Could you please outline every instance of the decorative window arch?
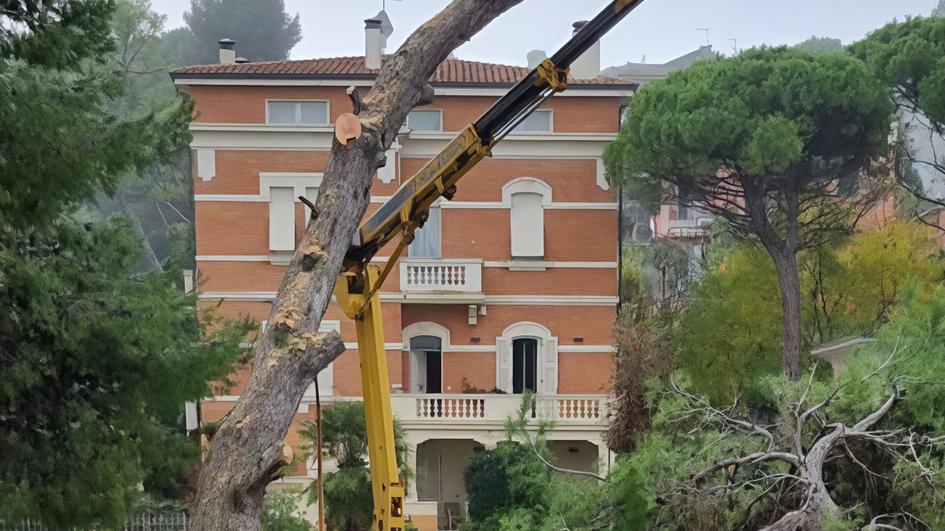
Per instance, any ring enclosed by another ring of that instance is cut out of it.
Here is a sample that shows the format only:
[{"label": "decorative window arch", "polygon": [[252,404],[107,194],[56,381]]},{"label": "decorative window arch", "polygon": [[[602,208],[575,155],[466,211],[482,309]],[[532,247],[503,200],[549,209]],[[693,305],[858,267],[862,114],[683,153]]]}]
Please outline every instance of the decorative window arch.
[{"label": "decorative window arch", "polygon": [[450,332],[448,328],[434,322],[424,321],[411,324],[402,330],[402,348],[405,352],[410,350],[410,338],[418,336],[431,336],[438,337],[441,341],[441,351],[447,351],[450,345]]},{"label": "decorative window arch", "polygon": [[527,321],[522,321],[506,327],[501,336],[496,338],[496,386],[509,394],[513,389],[512,377],[513,373],[513,340],[523,338],[531,338],[537,340],[538,344],[537,356],[538,360],[537,366],[538,392],[542,394],[556,394],[558,385],[558,338],[554,336],[548,328],[538,323]]},{"label": "decorative window arch", "polygon": [[526,176],[513,179],[504,185],[502,191],[503,205],[510,208],[513,194],[528,193],[537,194],[542,196],[542,205],[546,206],[551,204],[553,198],[551,186],[540,179]]},{"label": "decorative window arch", "polygon": [[546,183],[537,178],[529,177],[521,177],[511,181],[504,186],[502,191],[503,203],[510,208],[510,254],[513,259],[544,259],[544,209],[552,203],[552,188]]}]

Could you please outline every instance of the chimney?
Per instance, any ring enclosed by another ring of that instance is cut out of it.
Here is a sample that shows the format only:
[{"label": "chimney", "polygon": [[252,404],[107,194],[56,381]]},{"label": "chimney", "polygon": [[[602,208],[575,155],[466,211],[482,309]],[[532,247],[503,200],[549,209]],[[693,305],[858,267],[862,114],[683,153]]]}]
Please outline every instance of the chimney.
[{"label": "chimney", "polygon": [[382,40],[382,22],[379,18],[365,19],[365,66],[369,69],[379,69],[381,66],[381,59],[383,51]]},{"label": "chimney", "polygon": [[232,64],[236,63],[235,41],[229,38],[225,38],[218,41],[219,43],[219,60],[220,64]]},{"label": "chimney", "polygon": [[393,33],[393,27],[389,17],[385,11],[381,10],[375,16],[365,20],[365,66],[369,69],[379,69],[386,46],[388,37]]},{"label": "chimney", "polygon": [[[576,79],[590,79],[598,76],[600,72],[600,42],[597,41],[582,55],[572,63],[570,71],[570,76]],[[578,21],[573,24],[574,29],[573,34],[579,33],[588,22],[586,21]]]},{"label": "chimney", "polygon": [[539,64],[548,57],[544,50],[533,50],[527,53],[527,68],[535,68]]}]

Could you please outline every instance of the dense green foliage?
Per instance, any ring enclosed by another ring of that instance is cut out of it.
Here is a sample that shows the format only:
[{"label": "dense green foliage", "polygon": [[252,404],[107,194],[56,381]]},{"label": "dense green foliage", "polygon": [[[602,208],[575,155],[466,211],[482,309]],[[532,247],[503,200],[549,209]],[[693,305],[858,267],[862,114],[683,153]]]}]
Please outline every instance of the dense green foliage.
[{"label": "dense green foliage", "polygon": [[309,531],[311,526],[303,514],[299,512],[297,502],[299,498],[297,493],[283,489],[271,489],[266,492],[260,517],[260,526],[263,531]]},{"label": "dense green foliage", "polygon": [[75,69],[85,58],[98,57],[112,49],[113,43],[109,38],[109,18],[115,6],[114,0],[52,0],[47,2],[24,1],[4,1],[0,21],[0,59],[21,59],[31,64],[61,69]]},{"label": "dense green foliage", "polygon": [[810,36],[811,37],[795,45],[794,47],[814,53],[838,53],[844,50],[842,43],[839,39],[827,37]]},{"label": "dense green foliage", "polygon": [[931,18],[917,18],[889,24],[873,32],[864,40],[850,46],[851,53],[866,62],[870,69],[870,73],[893,89],[895,100],[899,105],[912,112],[919,112],[938,124],[945,124],[945,71],[945,18],[935,17]]},{"label": "dense green foliage", "polygon": [[[182,474],[192,466],[199,453],[197,442],[183,438],[181,422],[183,403],[209,394],[209,381],[225,379],[239,353],[238,344],[247,329],[245,322],[222,324],[208,315],[198,320],[195,295],[183,295],[176,273],[134,274],[143,248],[127,218],[100,219],[80,206],[116,189],[124,175],[143,170],[186,144],[189,106],[177,102],[158,112],[144,111],[120,118],[113,111],[126,86],[125,72],[102,66],[106,58],[93,56],[116,48],[108,30],[114,2],[12,3],[14,10],[26,5],[27,17],[38,22],[34,29],[6,37],[0,65],[0,275],[0,457],[0,519],[40,518],[49,526],[113,525],[123,520],[142,490],[157,496],[177,495]],[[0,27],[22,20],[4,10]]]},{"label": "dense green foliage", "polygon": [[774,262],[782,304],[782,371],[795,378],[801,374],[800,291],[796,253],[817,246],[850,228],[850,205],[833,197],[838,179],[855,180],[858,172],[869,167],[871,157],[884,152],[892,107],[881,84],[870,75],[864,63],[846,54],[812,53],[798,49],[776,48],[747,51],[736,57],[701,63],[646,86],[631,101],[625,122],[618,137],[604,152],[608,174],[619,183],[639,181],[668,184],[663,188],[685,203],[698,203],[700,207],[728,221],[730,229],[744,237],[758,238]]},{"label": "dense green foliage", "polygon": [[[751,245],[736,245],[692,292],[690,305],[683,311],[677,333],[680,366],[693,375],[693,388],[718,403],[728,402],[735,396],[750,393],[760,377],[778,373],[781,327],[776,274],[763,250]],[[884,227],[856,234],[847,240],[799,255],[801,269],[803,337],[807,346],[820,345],[848,335],[869,335],[888,320],[892,308],[900,302],[903,289],[913,281],[926,288],[941,281],[945,268],[939,256],[934,230],[919,223],[894,220]]]},{"label": "dense green foliage", "polygon": [[509,439],[498,444],[495,449],[478,450],[470,460],[464,474],[470,521],[463,524],[463,531],[511,531],[571,529],[594,530],[612,529],[629,531],[643,528],[654,501],[643,488],[642,478],[637,470],[627,466],[627,462],[619,462],[603,482],[585,477],[554,471],[539,458],[538,453],[547,461],[555,460],[543,438],[550,424],[529,420],[533,397],[525,394],[518,416],[505,422]]},{"label": "dense green foliage", "polygon": [[182,60],[188,64],[205,64],[218,62],[218,40],[228,38],[236,41],[238,55],[254,61],[287,60],[290,51],[301,39],[301,27],[298,15],[291,17],[286,13],[284,0],[192,0],[190,9],[184,16],[188,33],[176,32],[174,37],[187,43]]},{"label": "dense green foliage", "polygon": [[[365,423],[363,402],[339,401],[324,409],[322,420],[322,437],[324,457],[334,460],[338,467],[336,471],[326,474],[324,480],[325,518],[328,529],[343,531],[358,531],[369,528],[372,521],[373,503],[370,472],[368,466],[367,432]],[[400,480],[408,486],[413,473],[408,464],[410,448],[403,430],[395,419],[394,432]],[[303,422],[303,429],[299,433],[309,448],[316,448],[318,431],[315,423]],[[308,490],[308,503],[317,503],[317,492],[314,482]]]},{"label": "dense green foliage", "polygon": [[737,57],[698,63],[661,81],[649,84],[633,98],[620,136],[605,151],[608,173],[619,181],[652,178],[672,179],[682,187],[681,194],[697,191],[705,178],[715,180],[720,169],[735,172],[740,180],[759,180],[763,177],[802,181],[820,176],[818,161],[875,154],[885,144],[890,108],[883,91],[861,62],[842,54],[815,54],[784,48],[748,50]]},{"label": "dense green foliage", "polygon": [[940,0],[936,8],[932,11],[931,16],[936,17],[945,17],[945,0]]}]

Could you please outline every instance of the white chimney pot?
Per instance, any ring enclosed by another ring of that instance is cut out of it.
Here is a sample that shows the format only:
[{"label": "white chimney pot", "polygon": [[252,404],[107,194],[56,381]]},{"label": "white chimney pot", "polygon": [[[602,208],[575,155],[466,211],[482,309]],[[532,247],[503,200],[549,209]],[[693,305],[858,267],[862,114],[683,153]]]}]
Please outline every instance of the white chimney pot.
[{"label": "white chimney pot", "polygon": [[533,50],[527,53],[527,68],[534,68],[540,64],[543,60],[547,58],[546,52],[542,50]]},{"label": "white chimney pot", "polygon": [[236,60],[235,41],[228,38],[219,40],[219,60],[220,64],[235,64]]},{"label": "white chimney pot", "polygon": [[[570,70],[570,77],[577,79],[591,79],[597,77],[600,73],[600,56],[601,52],[600,45],[600,41],[596,41],[588,50],[572,63]],[[573,24],[575,35],[587,24],[587,21],[580,21]]]},{"label": "white chimney pot", "polygon": [[365,66],[369,69],[380,69],[383,49],[382,24],[382,20],[378,19],[365,19]]}]

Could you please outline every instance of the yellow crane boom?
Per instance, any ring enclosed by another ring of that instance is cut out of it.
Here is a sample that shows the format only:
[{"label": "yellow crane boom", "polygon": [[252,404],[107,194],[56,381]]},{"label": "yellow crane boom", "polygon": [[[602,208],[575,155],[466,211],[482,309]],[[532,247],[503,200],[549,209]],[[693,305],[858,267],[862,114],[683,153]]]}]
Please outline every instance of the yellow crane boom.
[{"label": "yellow crane boom", "polygon": [[[474,123],[468,125],[438,154],[398,189],[396,193],[359,227],[355,243],[346,254],[344,261],[345,272],[339,276],[334,293],[344,313],[356,323],[374,503],[373,529],[379,531],[403,531],[405,487],[399,477],[396,455],[390,399],[390,389],[379,299],[376,294],[419,227],[425,222],[431,205],[440,197],[451,199],[460,178],[481,160],[491,155],[491,149],[544,101],[567,87],[567,76],[570,65],[643,0],[612,0],[589,22],[550,58],[546,59],[514,86]],[[381,247],[399,237],[399,241],[383,269],[369,263]]]}]

